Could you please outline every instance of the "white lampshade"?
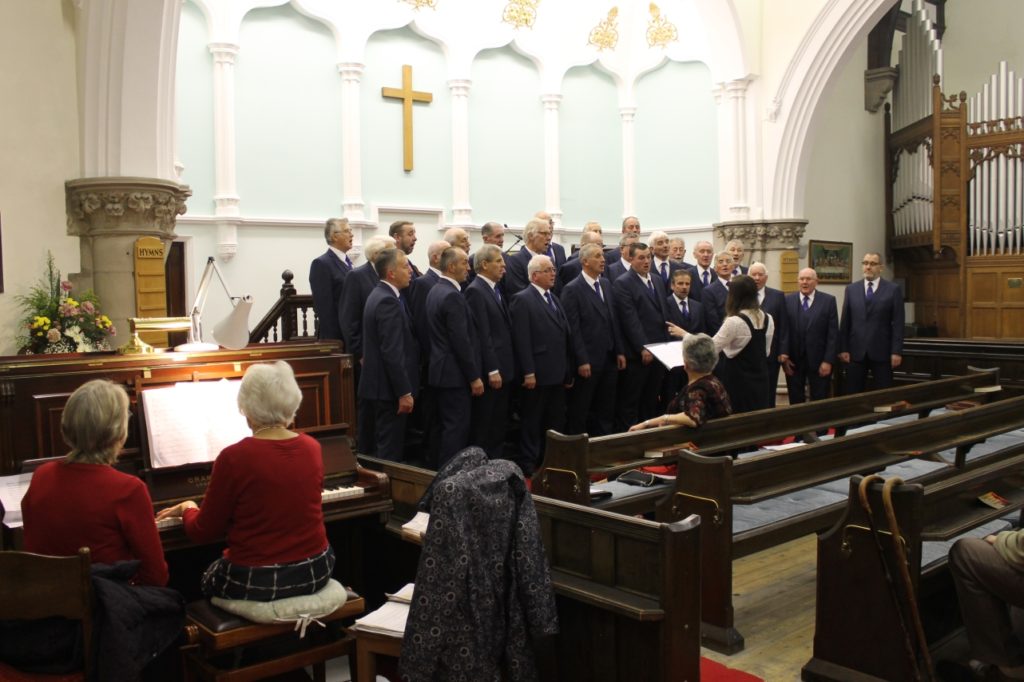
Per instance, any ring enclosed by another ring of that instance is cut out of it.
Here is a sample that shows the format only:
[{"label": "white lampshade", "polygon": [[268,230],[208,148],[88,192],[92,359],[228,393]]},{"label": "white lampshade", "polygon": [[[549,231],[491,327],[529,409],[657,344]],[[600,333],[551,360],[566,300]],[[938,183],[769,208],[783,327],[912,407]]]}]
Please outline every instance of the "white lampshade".
[{"label": "white lampshade", "polygon": [[238,350],[245,348],[249,342],[248,317],[254,302],[250,295],[241,298],[227,317],[213,328],[212,335],[219,345],[229,349]]}]

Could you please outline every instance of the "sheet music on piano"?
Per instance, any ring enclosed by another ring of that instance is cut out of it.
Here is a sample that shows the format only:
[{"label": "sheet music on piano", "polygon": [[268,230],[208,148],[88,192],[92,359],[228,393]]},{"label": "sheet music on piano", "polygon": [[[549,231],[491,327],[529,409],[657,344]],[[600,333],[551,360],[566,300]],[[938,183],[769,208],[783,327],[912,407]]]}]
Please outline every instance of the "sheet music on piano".
[{"label": "sheet music on piano", "polygon": [[237,401],[240,380],[221,379],[217,381],[184,382],[169,386],[145,389],[141,393],[149,451],[150,466],[155,469],[209,461],[213,461],[223,448],[251,435],[247,422],[238,410]]},{"label": "sheet music on piano", "polygon": [[3,524],[9,528],[15,528],[23,526],[21,507],[21,503],[31,481],[32,473],[24,473],[0,477],[0,502],[3,506],[4,511]]}]

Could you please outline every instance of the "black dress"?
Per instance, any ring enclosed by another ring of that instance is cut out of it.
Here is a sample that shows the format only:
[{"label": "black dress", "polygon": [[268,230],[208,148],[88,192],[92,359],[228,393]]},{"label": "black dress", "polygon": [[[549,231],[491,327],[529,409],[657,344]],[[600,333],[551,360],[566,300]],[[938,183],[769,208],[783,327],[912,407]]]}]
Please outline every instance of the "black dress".
[{"label": "black dress", "polygon": [[749,412],[768,408],[768,386],[769,382],[766,349],[767,318],[763,328],[755,329],[749,318],[741,312],[738,316],[750,329],[751,339],[743,349],[733,358],[729,358],[722,352],[715,372],[725,386],[734,414]]}]

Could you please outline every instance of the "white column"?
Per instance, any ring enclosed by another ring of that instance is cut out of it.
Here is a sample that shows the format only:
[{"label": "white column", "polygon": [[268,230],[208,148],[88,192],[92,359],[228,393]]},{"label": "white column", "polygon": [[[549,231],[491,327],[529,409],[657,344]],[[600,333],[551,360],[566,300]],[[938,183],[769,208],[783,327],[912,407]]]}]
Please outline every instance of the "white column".
[{"label": "white column", "polygon": [[238,245],[237,231],[240,199],[237,192],[236,166],[235,95],[234,69],[239,48],[236,44],[215,42],[207,46],[214,58],[213,71],[214,150],[215,184],[214,199],[216,216],[224,220],[217,220],[217,252],[222,259],[229,260],[236,254]]},{"label": "white column", "polygon": [[746,93],[749,80],[739,79],[725,83],[725,92],[728,100],[726,104],[730,126],[729,133],[733,142],[731,152],[732,180],[729,210],[733,219],[747,219],[749,215],[749,205],[747,197],[747,156],[746,133],[747,126],[746,115]]},{"label": "white column", "polygon": [[622,126],[622,156],[623,178],[623,217],[636,214],[635,201],[635,122],[636,106],[624,106],[619,109]]},{"label": "white column", "polygon": [[470,184],[469,175],[469,142],[468,119],[469,113],[468,100],[471,83],[469,79],[455,79],[448,81],[451,94],[453,199],[451,223],[458,225],[472,225],[472,211],[469,199]]},{"label": "white column", "polygon": [[551,93],[542,95],[541,100],[544,107],[544,136],[545,200],[545,211],[553,218],[556,228],[560,226],[562,214],[560,206],[560,175],[559,106],[562,98],[560,94]]},{"label": "white column", "polygon": [[342,79],[342,110],[341,115],[343,190],[343,198],[342,207],[344,215],[351,222],[365,222],[365,207],[361,192],[361,164],[360,129],[361,123],[360,110],[361,106],[360,83],[364,65],[360,63],[349,62],[336,64]]}]

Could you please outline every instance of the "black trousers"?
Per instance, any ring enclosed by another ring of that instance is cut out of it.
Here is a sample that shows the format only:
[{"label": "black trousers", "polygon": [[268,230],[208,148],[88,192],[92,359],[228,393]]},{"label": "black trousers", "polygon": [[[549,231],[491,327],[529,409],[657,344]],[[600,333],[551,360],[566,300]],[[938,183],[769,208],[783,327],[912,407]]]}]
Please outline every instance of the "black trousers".
[{"label": "black trousers", "polygon": [[374,419],[376,456],[382,459],[399,462],[405,460],[404,453],[405,438],[408,414],[397,414],[398,405],[396,400],[369,400],[364,402],[372,408]]},{"label": "black trousers", "polygon": [[566,411],[566,389],[561,384],[550,386],[538,386],[532,390],[520,389],[520,411],[521,423],[519,464],[525,476],[531,476],[542,463],[545,441],[545,434],[548,429],[564,431]]},{"label": "black trousers", "polygon": [[440,443],[437,466],[439,470],[459,451],[470,444],[472,400],[471,389],[467,387],[449,388],[434,387],[433,391],[436,399],[437,413],[440,419]]},{"label": "black trousers", "polygon": [[793,359],[795,370],[793,376],[786,376],[787,390],[790,404],[797,404],[806,402],[806,388],[809,387],[810,400],[815,401],[829,398],[832,376],[820,377],[818,373],[819,364],[811,367],[805,359]]},{"label": "black trousers", "polygon": [[643,365],[640,358],[628,359],[626,369],[620,374],[616,414],[616,431],[625,431],[634,424],[659,415],[658,411],[659,397],[663,376],[665,372],[663,365],[655,359],[649,365]]},{"label": "black trousers", "polygon": [[867,375],[870,370],[873,380],[873,390],[890,387],[893,383],[893,375],[891,363],[889,357],[882,361],[874,361],[866,357],[861,361],[852,361],[846,365],[844,392],[848,394],[864,392],[867,382]]},{"label": "black trousers", "polygon": [[512,378],[503,378],[502,388],[496,390],[486,386],[484,394],[472,400],[472,421],[470,443],[483,448],[491,459],[503,458],[505,437],[507,433],[510,397],[512,390]]},{"label": "black trousers", "polygon": [[599,371],[593,369],[590,378],[583,378],[577,374],[567,397],[566,434],[580,434],[585,432],[592,436],[597,436],[612,433],[614,428],[615,409],[618,377],[619,373],[613,356]]}]

